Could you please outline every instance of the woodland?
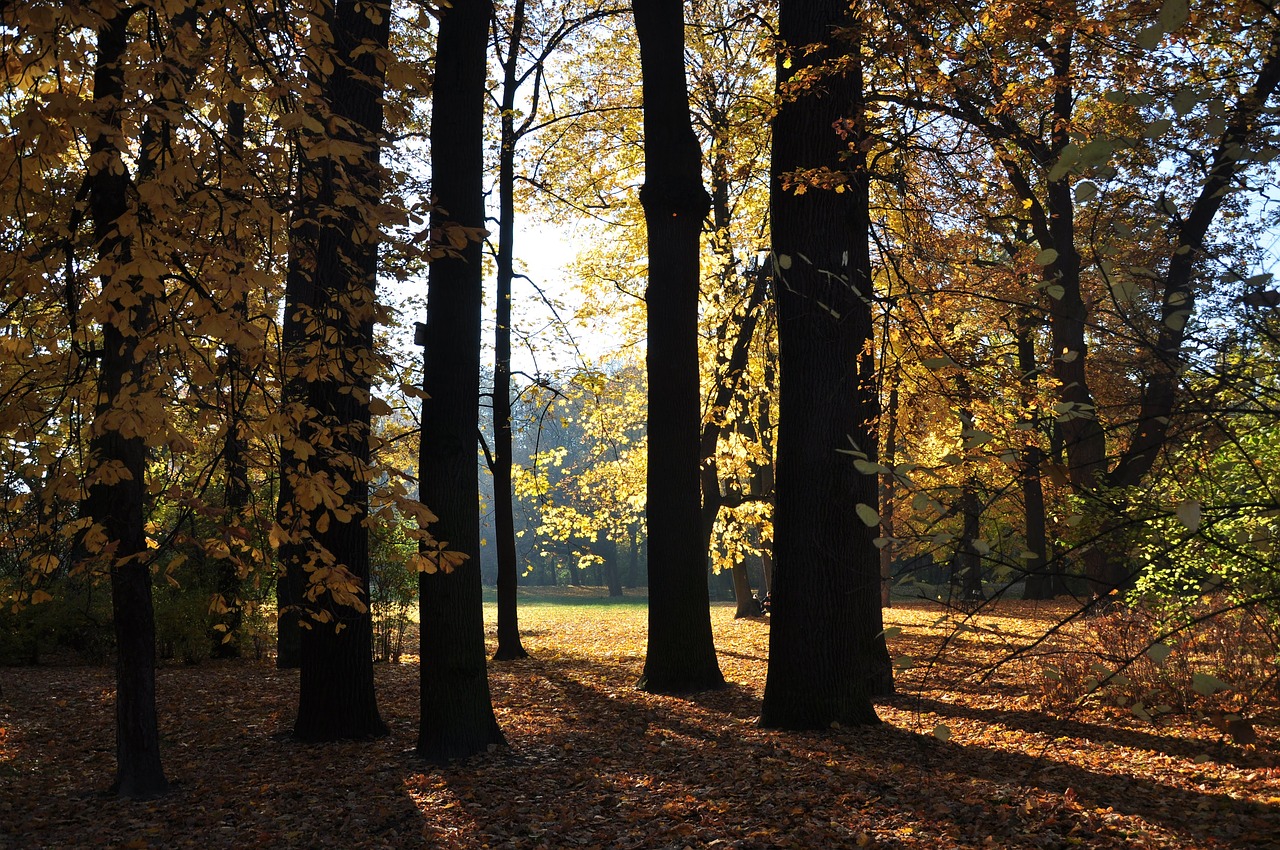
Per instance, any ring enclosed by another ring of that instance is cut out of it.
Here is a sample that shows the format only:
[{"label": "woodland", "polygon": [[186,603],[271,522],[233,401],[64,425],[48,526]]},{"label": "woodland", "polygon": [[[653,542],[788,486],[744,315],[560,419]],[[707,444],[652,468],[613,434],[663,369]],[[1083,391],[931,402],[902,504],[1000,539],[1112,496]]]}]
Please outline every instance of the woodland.
[{"label": "woodland", "polygon": [[[0,841],[25,846],[868,847],[1275,847],[1280,824],[1280,286],[1280,8],[1270,1],[866,0],[452,0],[36,2],[0,5]],[[538,233],[569,245],[572,260],[550,272]]]}]

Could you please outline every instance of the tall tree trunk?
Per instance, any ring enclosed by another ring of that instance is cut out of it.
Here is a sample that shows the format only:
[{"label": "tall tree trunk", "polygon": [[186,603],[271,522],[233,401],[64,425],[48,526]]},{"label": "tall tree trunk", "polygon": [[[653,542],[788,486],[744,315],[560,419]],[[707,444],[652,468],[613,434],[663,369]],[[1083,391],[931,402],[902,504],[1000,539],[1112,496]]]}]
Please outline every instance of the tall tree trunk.
[{"label": "tall tree trunk", "polygon": [[486,668],[480,560],[476,435],[478,427],[482,285],[481,235],[485,219],[483,189],[484,104],[487,67],[487,37],[494,10],[489,0],[459,0],[441,14],[432,105],[432,187],[435,198],[433,229],[440,239],[442,229],[468,228],[464,246],[454,255],[436,259],[430,267],[420,454],[420,499],[439,519],[431,529],[437,540],[465,559],[450,569],[438,561],[433,571],[420,573],[421,673],[418,755],[434,761],[466,757],[505,742],[493,712]]},{"label": "tall tree trunk", "polygon": [[515,147],[516,143],[515,113],[518,85],[518,63],[525,22],[525,0],[515,0],[507,56],[503,58],[503,82],[500,121],[500,138],[498,188],[500,210],[496,276],[495,366],[492,404],[494,427],[494,513],[497,559],[497,646],[493,660],[509,660],[527,657],[519,632],[517,598],[518,574],[514,525],[512,479],[511,347],[511,308],[514,250]]},{"label": "tall tree trunk", "polygon": [[[226,392],[226,433],[223,446],[224,476],[224,499],[228,526],[240,526],[246,522],[245,511],[250,499],[245,432],[247,428],[244,411],[251,382],[248,376],[239,339],[227,344],[225,365],[228,384]],[[213,633],[215,657],[236,658],[241,655],[240,632],[243,623],[242,582],[238,558],[227,558],[218,567],[216,591],[225,611]],[[239,177],[244,154],[246,110],[244,102],[228,102],[227,146],[234,162],[226,166],[224,175],[234,169]],[[248,297],[246,292],[236,299],[230,316],[237,330],[246,327],[248,322]],[[235,251],[240,252],[239,223],[233,218],[228,239]],[[238,69],[234,74],[235,82],[241,82]]]},{"label": "tall tree trunk", "polygon": [[379,152],[383,127],[382,76],[390,29],[390,4],[341,0],[324,11],[334,41],[325,46],[332,58],[332,70],[323,67],[314,74],[321,84],[320,123],[330,127],[330,137],[361,149],[357,157],[312,151],[307,163],[316,169],[302,178],[303,192],[315,191],[318,216],[317,242],[306,246],[301,272],[311,275],[312,324],[303,344],[312,367],[306,376],[306,407],[298,435],[312,450],[305,470],[310,483],[330,487],[342,504],[311,504],[298,497],[293,510],[305,518],[303,568],[308,576],[304,601],[312,616],[301,634],[299,705],[293,734],[304,742],[373,737],[387,733],[376,706],[372,657],[372,623],[369,608],[368,476],[372,372],[378,228],[370,222],[381,199]]},{"label": "tall tree trunk", "polygon": [[289,239],[281,334],[280,368],[282,389],[279,406],[283,419],[289,423],[280,439],[276,517],[279,538],[276,542],[277,669],[295,669],[301,666],[303,605],[307,578],[303,566],[307,549],[303,542],[308,519],[296,502],[296,484],[308,476],[307,447],[301,444],[301,424],[307,416],[307,385],[309,325],[320,303],[315,271],[321,209],[321,193],[325,191],[320,163],[312,157],[306,130],[299,130],[295,143],[298,183],[289,222]]},{"label": "tall tree trunk", "polygon": [[89,485],[82,512],[101,532],[88,554],[108,558],[116,646],[116,746],[117,768],[113,789],[119,797],[135,799],[153,797],[169,789],[160,758],[155,696],[155,624],[144,515],[146,450],[142,434],[121,432],[117,410],[137,414],[136,399],[145,393],[146,367],[136,355],[139,341],[148,328],[150,295],[140,290],[141,281],[116,271],[130,262],[133,247],[124,233],[135,230],[122,224],[130,212],[128,193],[130,179],[119,148],[124,90],[123,63],[128,47],[128,28],[133,9],[114,8],[99,26],[92,102],[102,128],[90,142],[92,168],[87,176],[89,205],[99,263],[105,269],[101,280],[104,298],[111,304],[113,317],[103,323],[98,400],[89,439],[90,463],[86,478]]},{"label": "tall tree trunk", "polygon": [[647,653],[639,688],[656,693],[688,692],[720,687],[725,683],[716,657],[710,620],[706,551],[698,522],[689,521],[699,515],[700,403],[698,341],[699,247],[702,224],[710,205],[701,177],[701,152],[691,124],[684,63],[684,24],[682,0],[636,0],[633,4],[642,65],[645,182],[640,194],[648,232],[648,446],[647,513],[649,548],[649,620]]},{"label": "tall tree trunk", "polygon": [[[878,556],[873,541],[878,531],[857,516],[856,507],[876,509],[877,477],[856,471],[848,450],[876,453],[875,402],[860,375],[859,360],[872,335],[867,179],[864,157],[857,155],[863,117],[858,37],[833,44],[837,28],[857,27],[842,0],[781,0],[779,11],[780,52],[777,71],[782,102],[774,120],[771,198],[772,236],[777,279],[780,397],[774,542],[775,559],[769,665],[761,717],[763,726],[794,729],[825,728],[834,722],[851,725],[879,722],[870,699],[877,675],[876,640],[880,625]],[[793,171],[825,167],[850,174],[845,193],[814,188],[799,194],[787,184]],[[844,71],[828,71],[807,90],[797,91],[792,77],[843,55],[855,59]]]}]

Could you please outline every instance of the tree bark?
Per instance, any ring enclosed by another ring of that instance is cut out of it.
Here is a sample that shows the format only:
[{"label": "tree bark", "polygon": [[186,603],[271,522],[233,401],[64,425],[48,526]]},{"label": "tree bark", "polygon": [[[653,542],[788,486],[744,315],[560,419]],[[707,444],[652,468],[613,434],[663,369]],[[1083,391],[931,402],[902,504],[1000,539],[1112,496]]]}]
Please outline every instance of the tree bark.
[{"label": "tree bark", "polygon": [[638,686],[645,691],[660,693],[688,692],[720,687],[725,684],[716,657],[710,621],[706,550],[699,527],[700,398],[698,345],[699,247],[702,224],[711,204],[701,180],[701,151],[692,128],[684,64],[683,3],[678,0],[636,0],[633,4],[642,65],[645,182],[640,194],[648,232],[648,460],[647,513],[649,548],[649,624],[646,662]]},{"label": "tree bark", "polygon": [[[302,270],[312,276],[313,324],[304,344],[313,367],[306,375],[306,405],[299,438],[313,450],[305,466],[309,480],[328,486],[341,498],[342,506],[295,504],[294,511],[306,517],[302,568],[308,573],[304,602],[312,615],[301,633],[299,705],[293,734],[302,741],[372,738],[387,733],[376,706],[372,656],[372,623],[369,608],[368,478],[374,310],[377,269],[378,228],[367,223],[381,198],[379,150],[383,128],[381,52],[387,50],[390,28],[390,4],[341,0],[325,10],[332,33],[332,73],[320,71],[322,120],[332,137],[361,147],[360,156],[340,158],[326,153],[309,158],[318,211],[317,242],[304,248],[309,257]],[[323,577],[324,567],[339,575],[334,585]],[[326,120],[329,113],[341,122]]]},{"label": "tree bark", "polygon": [[121,798],[146,799],[169,790],[161,763],[155,697],[156,634],[144,515],[146,450],[142,434],[122,432],[115,411],[136,412],[134,400],[145,391],[146,366],[136,355],[140,338],[147,331],[149,295],[140,289],[141,281],[117,271],[130,262],[133,247],[124,233],[133,230],[122,222],[130,213],[128,190],[130,180],[119,145],[124,90],[123,61],[127,52],[132,8],[114,8],[98,27],[92,103],[102,128],[90,143],[92,167],[87,177],[89,206],[99,263],[103,266],[102,288],[115,316],[103,323],[98,396],[89,443],[88,491],[82,512],[100,532],[100,543],[87,554],[108,559],[116,646],[116,774],[112,789]]},{"label": "tree bark", "polygon": [[493,9],[489,0],[460,0],[441,13],[432,106],[432,186],[435,197],[433,232],[440,241],[446,228],[472,228],[458,253],[431,262],[429,283],[420,456],[420,498],[439,518],[430,530],[439,542],[467,559],[451,569],[438,562],[434,571],[420,573],[421,696],[417,754],[434,762],[466,757],[505,742],[492,709],[486,666],[481,586],[476,441],[478,422],[483,259],[479,239],[485,220],[483,189],[484,106],[487,63],[487,40]]},{"label": "tree bark", "polygon": [[[865,159],[856,153],[862,130],[862,84],[857,42],[834,45],[835,29],[856,26],[841,0],[782,0],[779,11],[780,52],[777,69],[782,101],[774,121],[771,199],[772,235],[777,281],[780,399],[777,454],[773,592],[770,655],[760,724],[774,728],[811,729],[879,722],[870,699],[876,676],[876,639],[880,626],[878,557],[873,542],[878,531],[858,518],[856,505],[877,506],[877,476],[858,473],[847,451],[876,452],[875,401],[860,375],[859,360],[871,337],[869,221]],[[844,193],[815,187],[799,195],[785,184],[790,173],[824,167],[849,175]],[[827,72],[806,91],[792,91],[790,81],[797,72],[851,52],[855,60],[845,72]]]}]

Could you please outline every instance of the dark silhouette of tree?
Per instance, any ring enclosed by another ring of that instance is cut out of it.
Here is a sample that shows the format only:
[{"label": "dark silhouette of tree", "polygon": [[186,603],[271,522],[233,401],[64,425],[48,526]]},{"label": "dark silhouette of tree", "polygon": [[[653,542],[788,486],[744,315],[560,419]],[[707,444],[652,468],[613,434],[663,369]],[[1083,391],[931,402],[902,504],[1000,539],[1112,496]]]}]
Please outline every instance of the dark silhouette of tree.
[{"label": "dark silhouette of tree", "polygon": [[376,208],[380,198],[379,144],[383,126],[381,54],[387,49],[390,27],[390,6],[349,1],[325,7],[311,30],[327,40],[321,47],[331,62],[310,70],[309,83],[318,93],[305,108],[318,110],[316,125],[325,131],[301,136],[299,162],[300,206],[295,215],[286,305],[295,334],[290,340],[287,399],[297,398],[298,429],[282,458],[281,519],[291,538],[280,554],[301,595],[300,692],[294,736],[309,741],[372,737],[387,733],[376,706],[372,661],[372,626],[368,603],[369,560],[368,497],[369,438],[378,235]]},{"label": "dark silhouette of tree", "polygon": [[156,634],[144,509],[147,455],[144,434],[122,427],[132,413],[148,375],[137,348],[148,328],[150,299],[141,279],[127,272],[134,250],[124,221],[130,214],[130,176],[120,146],[124,93],[124,61],[129,45],[129,25],[135,7],[114,6],[106,11],[98,29],[92,106],[100,115],[100,129],[91,140],[87,192],[104,298],[111,304],[113,316],[102,324],[98,398],[89,443],[88,493],[81,508],[84,516],[92,521],[98,540],[88,547],[91,554],[104,556],[109,564],[116,649],[116,775],[112,790],[121,797],[137,799],[156,796],[169,789],[160,758],[155,696]]},{"label": "dark silhouette of tree", "polygon": [[638,0],[633,4],[642,65],[645,182],[640,194],[648,230],[648,437],[647,516],[649,544],[649,629],[646,662],[638,687],[654,693],[688,692],[724,686],[716,656],[709,615],[706,550],[699,523],[700,398],[698,347],[699,248],[702,223],[711,205],[701,177],[701,153],[691,122],[684,63],[683,3],[678,0]]},{"label": "dark silhouette of tree", "polygon": [[[861,363],[868,355],[872,332],[867,179],[862,142],[862,85],[857,24],[841,0],[785,0],[780,4],[779,109],[773,127],[771,222],[777,285],[780,396],[775,492],[774,565],[769,667],[761,717],[764,726],[795,729],[878,722],[870,698],[888,672],[880,619],[875,474],[863,474],[854,467],[857,454],[873,460],[877,448],[875,391]],[[816,180],[807,179],[801,171],[818,169]],[[822,68],[843,58],[842,66]]]},{"label": "dark silhouette of tree", "polygon": [[453,557],[424,549],[428,570],[420,574],[421,703],[417,754],[434,761],[469,756],[504,741],[492,710],[485,656],[480,559],[476,436],[478,431],[482,276],[484,108],[488,34],[493,12],[490,0],[461,0],[441,13],[432,108],[432,189],[435,196],[433,234],[452,249],[431,263],[425,341],[420,470],[420,500],[439,517],[431,532]]},{"label": "dark silhouette of tree", "polygon": [[[500,204],[496,278],[495,368],[492,398],[494,431],[493,465],[494,518],[497,555],[498,641],[494,660],[510,660],[528,657],[520,638],[517,603],[518,572],[514,523],[512,481],[511,339],[511,300],[514,275],[515,190],[515,149],[519,134],[515,119],[516,99],[521,79],[519,61],[526,21],[526,0],[515,0],[506,45],[508,53],[500,58],[503,73],[500,109],[500,137],[498,191]],[[530,113],[519,130],[526,131],[533,117]]]}]

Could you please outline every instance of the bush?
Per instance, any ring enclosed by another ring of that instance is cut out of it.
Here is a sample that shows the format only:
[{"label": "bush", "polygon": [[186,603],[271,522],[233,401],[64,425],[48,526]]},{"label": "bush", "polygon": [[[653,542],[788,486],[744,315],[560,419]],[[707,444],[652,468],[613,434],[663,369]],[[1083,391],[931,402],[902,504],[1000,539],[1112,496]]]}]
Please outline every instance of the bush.
[{"label": "bush", "polygon": [[187,664],[197,664],[209,658],[213,647],[213,631],[214,617],[210,614],[209,605],[211,594],[202,587],[160,589],[154,596],[157,651],[158,658],[166,660],[180,660]]},{"label": "bush", "polygon": [[371,531],[369,596],[373,630],[375,660],[398,663],[403,650],[403,640],[418,593],[418,573],[408,566],[410,556],[417,551],[417,543],[406,536],[399,524],[375,526]]},{"label": "bush", "polygon": [[1050,702],[1071,703],[1084,699],[1096,699],[1129,709],[1137,717],[1150,720],[1177,713],[1209,717],[1240,740],[1248,737],[1238,724],[1243,718],[1280,709],[1280,625],[1267,605],[1240,606],[1230,604],[1225,596],[1207,597],[1174,614],[1148,605],[1119,606],[1097,615],[1084,618],[1063,634],[1067,642],[1057,665],[1045,668],[1045,690]]},{"label": "bush", "polygon": [[47,584],[43,590],[51,595],[51,600],[33,604],[24,604],[16,609],[7,605],[0,612],[0,664],[40,664],[59,650],[68,650],[86,664],[103,664],[114,654],[114,633],[112,625],[109,591],[102,583],[68,579],[62,579]]}]

